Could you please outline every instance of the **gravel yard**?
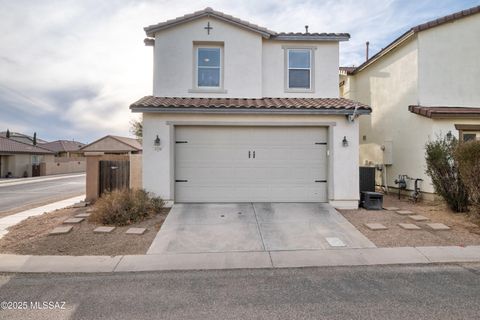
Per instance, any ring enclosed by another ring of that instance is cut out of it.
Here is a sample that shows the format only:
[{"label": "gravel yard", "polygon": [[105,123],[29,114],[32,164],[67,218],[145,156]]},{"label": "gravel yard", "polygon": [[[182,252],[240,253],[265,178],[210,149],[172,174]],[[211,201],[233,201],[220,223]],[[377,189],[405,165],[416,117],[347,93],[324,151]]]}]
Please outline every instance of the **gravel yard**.
[{"label": "gravel yard", "polygon": [[[87,208],[68,208],[29,218],[14,226],[10,227],[9,232],[0,241],[0,253],[6,253],[28,255],[120,255],[145,254],[166,217],[170,209],[164,209],[153,217],[125,227],[118,227],[110,233],[104,234],[94,233],[93,230],[99,226],[85,220],[77,224],[73,224],[73,230],[66,234],[60,235],[48,235],[54,228],[60,226],[67,226],[62,222],[77,215],[86,212]],[[128,229],[134,227],[148,229],[143,235],[124,234]]]},{"label": "gravel yard", "polygon": [[[463,213],[454,213],[442,203],[423,202],[415,204],[405,199],[398,200],[396,196],[392,195],[384,196],[383,207],[397,207],[404,210],[408,210],[412,211],[416,214],[429,218],[429,220],[420,222],[412,220],[408,215],[400,215],[393,211],[381,210],[377,211],[373,210],[366,210],[362,208],[357,210],[339,210],[347,220],[351,223],[376,245],[380,247],[432,246],[455,246],[480,245],[480,234],[479,219],[475,219]],[[445,231],[433,231],[427,225],[427,223],[443,223],[452,229]],[[380,223],[387,227],[387,230],[372,231],[365,226],[366,223]],[[422,230],[404,230],[398,224],[400,223],[412,223],[420,227]]]}]

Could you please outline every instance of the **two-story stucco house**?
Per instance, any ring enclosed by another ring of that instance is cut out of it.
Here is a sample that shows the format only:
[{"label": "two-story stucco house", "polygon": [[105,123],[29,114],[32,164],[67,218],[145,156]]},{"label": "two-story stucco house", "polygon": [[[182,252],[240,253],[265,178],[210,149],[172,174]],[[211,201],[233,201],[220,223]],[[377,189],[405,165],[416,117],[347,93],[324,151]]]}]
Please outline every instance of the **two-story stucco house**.
[{"label": "two-story stucco house", "polygon": [[339,41],[348,41],[349,35],[345,33],[278,33],[206,7],[207,9],[144,28],[148,37],[144,43],[153,47],[154,63],[153,95],[144,97],[131,105],[131,111],[143,113],[143,183],[145,189],[173,202],[329,202],[337,208],[357,208],[359,195],[358,116],[370,113],[369,106],[338,97]]},{"label": "two-story stucco house", "polygon": [[[378,175],[378,183],[392,187],[397,186],[394,182],[400,174],[406,174],[411,177],[424,179],[421,189],[429,194],[434,192],[430,179],[425,173],[425,143],[440,136],[447,137],[456,137],[461,140],[480,139],[480,6],[478,6],[413,27],[378,53],[356,68],[342,69],[340,77],[341,92],[343,96],[371,105],[373,113],[360,119],[360,164],[384,165],[383,173]],[[408,189],[413,189],[413,182],[409,181]]]}]

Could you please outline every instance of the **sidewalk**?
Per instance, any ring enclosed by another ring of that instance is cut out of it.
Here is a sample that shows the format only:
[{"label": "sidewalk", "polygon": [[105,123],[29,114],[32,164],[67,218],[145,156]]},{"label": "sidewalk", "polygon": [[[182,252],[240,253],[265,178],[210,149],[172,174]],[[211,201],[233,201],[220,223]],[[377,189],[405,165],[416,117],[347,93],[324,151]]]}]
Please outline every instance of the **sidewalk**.
[{"label": "sidewalk", "polygon": [[466,247],[418,247],[352,249],[330,250],[291,251],[209,253],[144,255],[108,256],[40,256],[0,254],[0,272],[58,272],[62,273],[77,272],[90,273],[95,272],[127,272],[150,271],[181,270],[241,269],[246,268],[283,268],[306,267],[343,266],[398,265],[405,264],[457,263],[474,262],[480,262],[480,246],[470,246]]},{"label": "sidewalk", "polygon": [[85,176],[86,175],[85,171],[80,173],[68,174],[53,175],[36,177],[24,178],[8,178],[0,179],[0,187],[3,186],[21,185],[24,184],[39,182],[55,180],[64,179],[75,177]]},{"label": "sidewalk", "polygon": [[41,214],[70,206],[85,199],[85,195],[79,196],[52,203],[42,206],[20,212],[15,214],[9,215],[3,218],[0,218],[0,239],[9,232],[6,229],[28,218],[28,217],[41,215]]}]

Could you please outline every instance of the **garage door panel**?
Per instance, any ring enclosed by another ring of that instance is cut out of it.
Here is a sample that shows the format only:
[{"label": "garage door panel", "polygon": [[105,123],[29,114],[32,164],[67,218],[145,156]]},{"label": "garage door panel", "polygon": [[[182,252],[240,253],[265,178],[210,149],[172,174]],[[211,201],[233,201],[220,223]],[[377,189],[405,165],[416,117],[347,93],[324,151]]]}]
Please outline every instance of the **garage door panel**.
[{"label": "garage door panel", "polygon": [[177,182],[175,186],[175,198],[177,202],[241,202],[264,201],[293,202],[299,201],[312,202],[327,202],[327,185],[324,181],[327,177],[327,145],[319,144],[327,141],[327,128],[315,127],[300,128],[296,127],[215,127],[211,126],[193,127],[176,127],[176,140],[183,142],[175,144],[175,179],[187,182]]}]

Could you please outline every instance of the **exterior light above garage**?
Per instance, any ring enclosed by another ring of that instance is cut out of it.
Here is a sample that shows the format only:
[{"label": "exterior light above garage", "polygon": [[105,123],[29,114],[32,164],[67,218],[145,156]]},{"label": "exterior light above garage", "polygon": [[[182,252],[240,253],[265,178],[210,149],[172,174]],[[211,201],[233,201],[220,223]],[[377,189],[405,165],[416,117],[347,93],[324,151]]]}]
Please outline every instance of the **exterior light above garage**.
[{"label": "exterior light above garage", "polygon": [[344,147],[348,147],[349,144],[347,139],[345,135],[342,141],[343,148]]}]

